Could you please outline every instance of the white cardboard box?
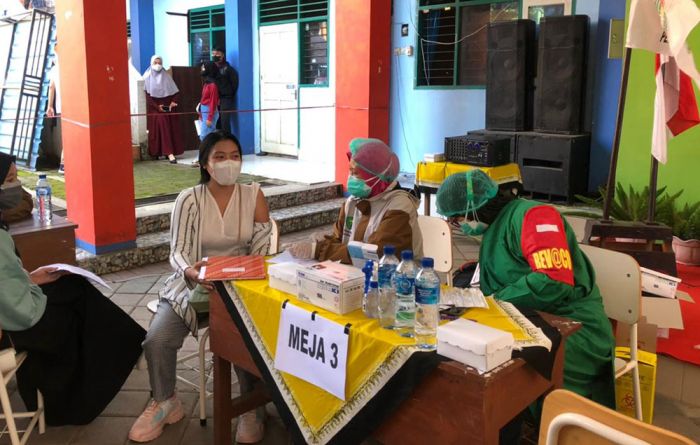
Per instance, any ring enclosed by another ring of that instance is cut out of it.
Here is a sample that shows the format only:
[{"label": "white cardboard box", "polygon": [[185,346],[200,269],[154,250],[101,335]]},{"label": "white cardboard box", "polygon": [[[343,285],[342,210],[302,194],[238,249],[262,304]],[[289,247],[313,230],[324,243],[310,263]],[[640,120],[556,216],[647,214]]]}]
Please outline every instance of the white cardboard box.
[{"label": "white cardboard box", "polygon": [[354,267],[330,261],[326,261],[318,264],[299,269],[297,273],[297,280],[298,296],[300,300],[305,301],[338,314],[344,314],[361,308],[365,277],[361,270]]},{"label": "white cardboard box", "polygon": [[437,350],[439,354],[473,367],[481,373],[488,371],[510,360],[514,341],[512,334],[465,319],[460,318],[438,327],[437,333],[438,345]]},{"label": "white cardboard box", "polygon": [[681,281],[681,279],[653,270],[642,267],[640,267],[642,274],[642,290],[648,293],[668,298],[676,298],[676,293],[678,285]]},{"label": "white cardboard box", "polygon": [[269,282],[269,286],[273,288],[293,295],[298,297],[297,282],[297,271],[304,267],[296,263],[290,262],[281,263],[273,264],[268,267]]}]

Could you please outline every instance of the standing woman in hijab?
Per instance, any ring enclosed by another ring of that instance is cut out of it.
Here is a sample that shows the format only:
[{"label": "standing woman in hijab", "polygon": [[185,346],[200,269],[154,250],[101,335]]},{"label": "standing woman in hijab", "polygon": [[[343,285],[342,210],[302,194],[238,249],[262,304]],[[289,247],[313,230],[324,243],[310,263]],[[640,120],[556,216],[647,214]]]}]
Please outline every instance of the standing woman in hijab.
[{"label": "standing woman in hijab", "polygon": [[160,156],[166,156],[171,164],[177,163],[175,156],[182,154],[184,150],[178,132],[178,117],[170,113],[175,112],[178,105],[176,100],[179,90],[170,76],[163,68],[162,58],[155,54],[151,58],[151,64],[144,74],[144,86],[146,94],[148,116],[147,121],[149,154],[157,160]]}]

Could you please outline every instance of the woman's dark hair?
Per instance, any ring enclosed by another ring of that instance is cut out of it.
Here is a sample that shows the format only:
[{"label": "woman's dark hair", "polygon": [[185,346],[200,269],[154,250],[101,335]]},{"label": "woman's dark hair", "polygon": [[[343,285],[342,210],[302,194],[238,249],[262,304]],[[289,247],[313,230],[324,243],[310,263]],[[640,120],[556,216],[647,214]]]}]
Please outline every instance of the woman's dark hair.
[{"label": "woman's dark hair", "polygon": [[216,130],[206,136],[204,140],[200,143],[199,150],[199,158],[198,158],[200,169],[200,184],[205,184],[209,182],[211,178],[205,167],[206,167],[210,154],[216,144],[223,141],[232,141],[238,149],[239,154],[242,158],[242,152],[240,143],[236,136],[229,132],[224,130]]},{"label": "woman's dark hair", "polygon": [[202,76],[208,81],[212,82],[216,80],[219,76],[219,69],[213,61],[209,61],[201,64],[202,70]]}]

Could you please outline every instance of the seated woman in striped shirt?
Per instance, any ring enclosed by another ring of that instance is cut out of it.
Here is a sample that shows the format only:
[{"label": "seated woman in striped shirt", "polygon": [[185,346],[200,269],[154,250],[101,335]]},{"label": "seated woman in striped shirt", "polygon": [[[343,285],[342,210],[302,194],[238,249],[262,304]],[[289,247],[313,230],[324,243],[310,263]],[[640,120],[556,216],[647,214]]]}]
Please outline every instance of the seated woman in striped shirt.
[{"label": "seated woman in striped shirt", "polygon": [[[182,191],[175,202],[171,218],[171,246],[170,261],[175,273],[167,279],[161,292],[158,307],[143,345],[147,362],[153,398],[131,429],[129,437],[132,441],[147,442],[160,436],[165,425],[175,423],[184,417],[183,408],[175,393],[177,353],[188,333],[196,335],[201,317],[189,302],[193,293],[211,291],[213,287],[211,283],[198,279],[203,257],[213,256],[262,255],[267,253],[270,241],[271,226],[267,204],[259,184],[237,184],[241,168],[242,155],[239,142],[235,136],[225,131],[216,131],[209,134],[200,144],[199,159],[201,177],[200,184]],[[241,415],[238,424],[237,443],[255,443],[263,438],[262,419],[255,410]],[[256,378],[241,369],[236,369],[242,394],[252,391]]]}]

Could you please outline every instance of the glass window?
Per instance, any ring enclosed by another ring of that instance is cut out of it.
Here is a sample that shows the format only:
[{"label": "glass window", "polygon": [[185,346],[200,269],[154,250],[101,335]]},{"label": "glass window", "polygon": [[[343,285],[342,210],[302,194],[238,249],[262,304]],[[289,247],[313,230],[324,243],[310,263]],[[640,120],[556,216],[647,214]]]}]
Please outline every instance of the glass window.
[{"label": "glass window", "polygon": [[324,18],[328,17],[328,0],[258,0],[258,13],[260,24],[269,24],[273,23],[298,21],[303,19]]},{"label": "glass window", "polygon": [[557,16],[563,16],[565,13],[565,7],[563,3],[559,5],[535,6],[530,6],[528,9],[528,18],[535,21],[538,25],[542,17]]},{"label": "glass window", "polygon": [[191,65],[198,65],[211,59],[211,50],[216,47],[220,47],[225,51],[225,14],[223,5],[188,10],[189,37],[190,45],[190,61]]},{"label": "glass window", "polygon": [[319,21],[317,22],[306,22],[301,24],[302,30],[302,41],[300,59],[300,68],[301,72],[300,83],[306,85],[328,85],[328,36],[327,21]]},{"label": "glass window", "polygon": [[518,19],[518,1],[495,0],[491,3],[466,0],[449,4],[442,0],[439,7],[430,7],[438,2],[430,0],[421,0],[418,20],[419,33],[417,45],[418,58],[417,86],[483,86],[486,82],[487,50],[487,27],[490,22],[502,20]]}]

